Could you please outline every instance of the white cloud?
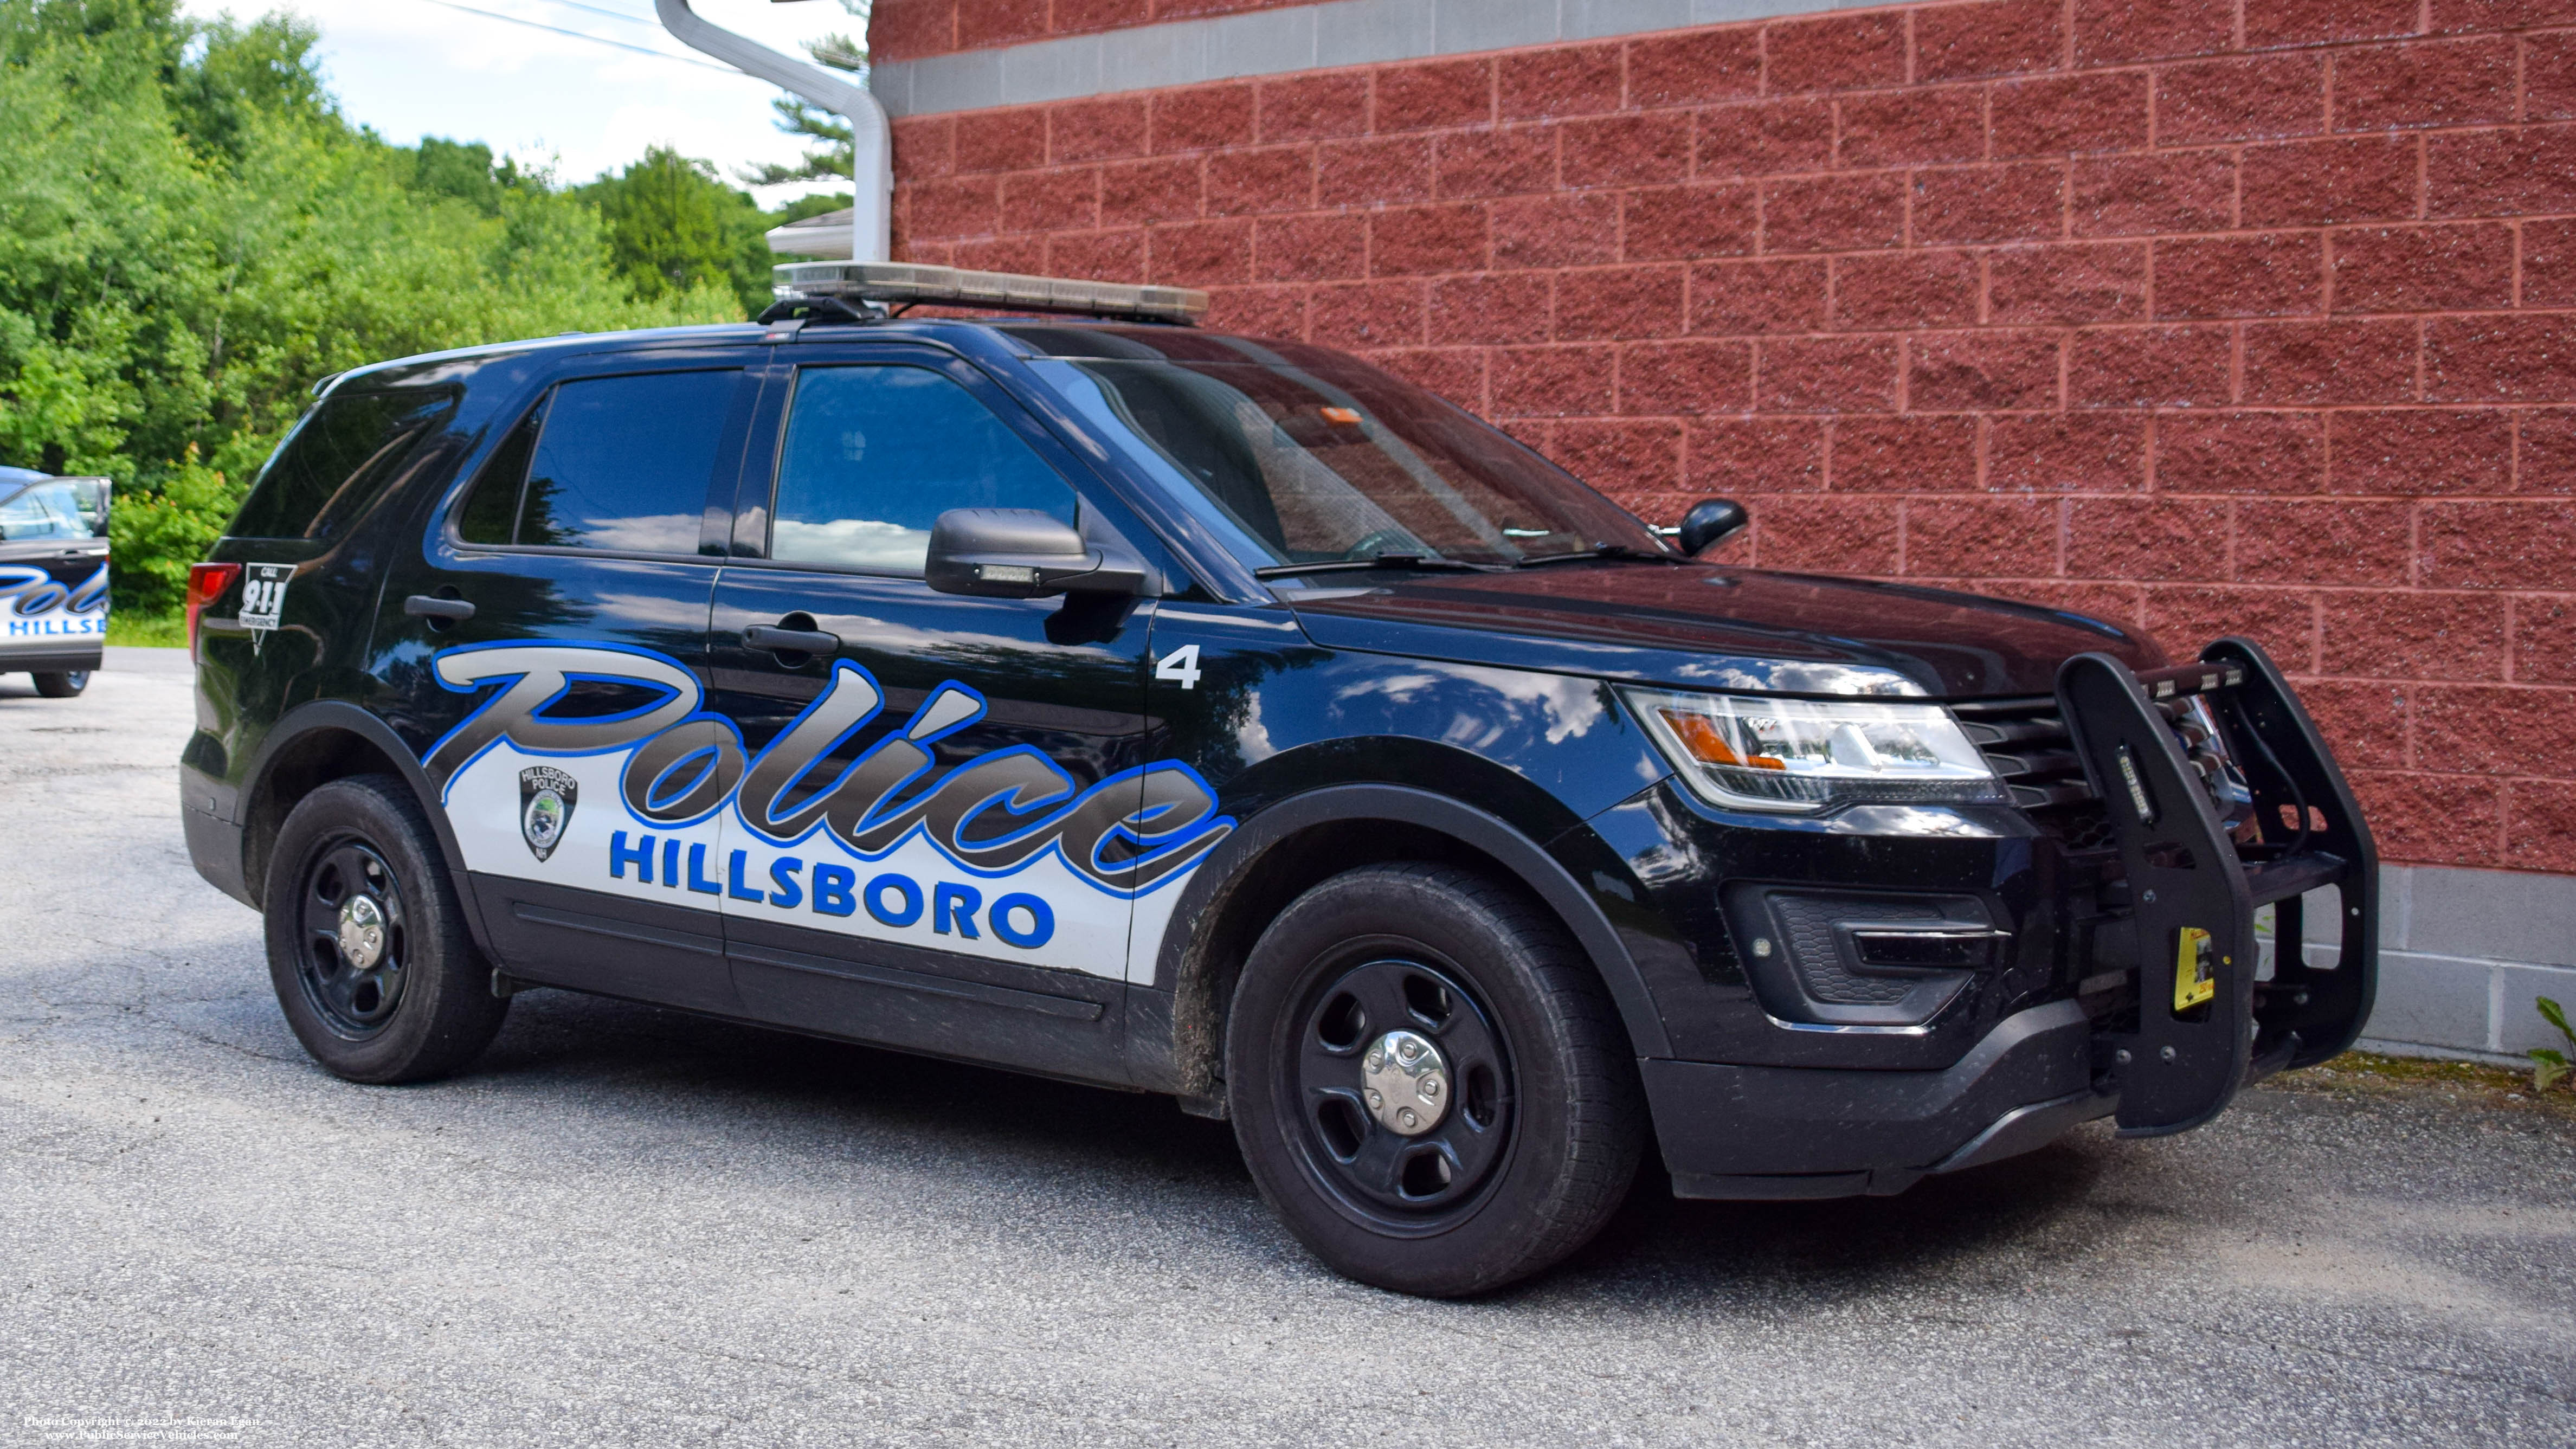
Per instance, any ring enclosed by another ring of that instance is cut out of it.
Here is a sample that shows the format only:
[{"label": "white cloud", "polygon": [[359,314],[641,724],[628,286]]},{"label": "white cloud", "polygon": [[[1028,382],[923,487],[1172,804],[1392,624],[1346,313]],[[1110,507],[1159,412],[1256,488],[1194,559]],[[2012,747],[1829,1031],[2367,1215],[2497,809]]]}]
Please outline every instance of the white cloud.
[{"label": "white cloud", "polygon": [[931,532],[884,521],[849,519],[809,522],[780,517],[774,525],[773,556],[782,560],[860,567],[922,569],[927,555]]},{"label": "white cloud", "polygon": [[[498,153],[556,166],[563,180],[580,181],[631,162],[649,145],[666,144],[715,163],[728,179],[749,164],[794,162],[804,148],[772,125],[776,88],[756,79],[683,61],[718,65],[661,31],[649,0],[460,0],[462,4],[666,53],[666,60],[451,9],[428,0],[293,0],[274,6],[251,0],[184,0],[183,11],[205,19],[227,12],[245,18],[277,9],[294,10],[319,26],[325,73],[348,118],[406,145],[427,134],[487,143]],[[863,23],[830,0],[785,5],[766,0],[695,0],[700,16],[794,55],[800,42],[836,31],[855,35]],[[808,185],[761,193],[768,204],[821,187]]]}]

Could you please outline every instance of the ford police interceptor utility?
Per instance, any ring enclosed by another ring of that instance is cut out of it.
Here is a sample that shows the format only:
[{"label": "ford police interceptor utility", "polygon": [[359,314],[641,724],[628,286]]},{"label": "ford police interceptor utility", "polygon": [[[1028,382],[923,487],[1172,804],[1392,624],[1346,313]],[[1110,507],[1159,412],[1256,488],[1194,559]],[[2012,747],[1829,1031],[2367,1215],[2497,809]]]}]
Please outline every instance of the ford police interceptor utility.
[{"label": "ford police interceptor utility", "polygon": [[57,698],[79,695],[102,660],[108,610],[109,563],[108,522],[109,480],[94,477],[60,478],[25,469],[0,468],[0,673],[28,672],[42,696]]},{"label": "ford police interceptor utility", "polygon": [[[325,1067],[356,1082],[414,1081],[459,1069],[490,1041],[514,991],[556,986],[1178,1099],[1233,1124],[1253,1176],[1295,1235],[1341,1272],[1413,1293],[1470,1294],[1544,1269],[1596,1232],[1655,1150],[1686,1197],[1872,1195],[2039,1147],[2090,1118],[2145,1136],[2206,1123],[2249,1081],[2340,1052],[2369,1011],[2376,961],[2373,846],[2348,788],[2281,674],[2254,644],[2223,638],[2178,664],[2135,633],[2078,615],[1934,590],[1696,562],[1745,512],[1711,499],[1665,536],[1498,431],[1419,389],[1329,349],[1198,330],[1199,293],[879,264],[794,264],[761,324],[552,339],[391,362],[330,379],[190,588],[199,717],[181,768],[188,842],[204,877],[264,913],[273,983],[295,1033]],[[2341,947],[2262,958],[2258,931],[2298,943],[2310,898],[2337,901]]]}]

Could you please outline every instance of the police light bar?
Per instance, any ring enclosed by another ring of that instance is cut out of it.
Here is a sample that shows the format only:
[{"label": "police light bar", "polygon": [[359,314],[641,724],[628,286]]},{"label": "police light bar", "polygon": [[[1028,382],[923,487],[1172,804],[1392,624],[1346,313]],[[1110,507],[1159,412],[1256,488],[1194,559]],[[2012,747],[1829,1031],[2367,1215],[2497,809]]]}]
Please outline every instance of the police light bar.
[{"label": "police light bar", "polygon": [[887,304],[922,303],[1031,312],[1084,314],[1112,318],[1192,324],[1207,311],[1209,300],[1204,291],[1166,286],[1124,284],[960,269],[946,266],[883,262],[805,262],[773,266],[774,294],[782,301],[827,297]]}]

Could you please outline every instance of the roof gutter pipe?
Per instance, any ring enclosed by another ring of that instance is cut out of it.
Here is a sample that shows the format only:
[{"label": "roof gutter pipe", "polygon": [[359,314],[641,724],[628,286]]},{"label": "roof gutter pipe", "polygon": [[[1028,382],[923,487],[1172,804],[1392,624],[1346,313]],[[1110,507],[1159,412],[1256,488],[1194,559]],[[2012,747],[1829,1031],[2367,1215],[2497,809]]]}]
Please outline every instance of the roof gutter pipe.
[{"label": "roof gutter pipe", "polygon": [[683,43],[755,77],[765,80],[851,122],[854,141],[854,206],[852,242],[854,261],[890,261],[892,171],[889,121],[882,106],[868,89],[826,68],[780,53],[696,16],[689,0],[655,0],[656,14],[665,28]]}]

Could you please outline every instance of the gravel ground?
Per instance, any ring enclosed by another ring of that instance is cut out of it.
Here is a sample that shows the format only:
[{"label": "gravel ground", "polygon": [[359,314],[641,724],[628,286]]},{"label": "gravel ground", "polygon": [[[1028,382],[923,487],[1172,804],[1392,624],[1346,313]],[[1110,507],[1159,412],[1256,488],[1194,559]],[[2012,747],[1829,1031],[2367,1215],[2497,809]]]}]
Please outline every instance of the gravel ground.
[{"label": "gravel ground", "polygon": [[52,702],[0,683],[0,1443],[197,1434],[258,1445],[1453,1444],[2569,1444],[2576,1436],[2576,1123],[2565,1113],[2431,1091],[2276,1085],[2250,1092],[2218,1125],[2177,1138],[2121,1144],[2095,1126],[2046,1151],[1880,1201],[1748,1206],[1643,1201],[1571,1266],[1522,1289],[1468,1305],[1412,1301],[1339,1281],[1304,1256],[1259,1203],[1223,1126],[1183,1117],[1167,1102],[949,1066],[548,991],[522,997],[493,1052],[459,1080],[399,1090],[343,1085],[304,1059],[270,998],[253,913],[198,881],[184,856],[171,774],[191,714],[183,655],[119,649],[83,699]]}]

